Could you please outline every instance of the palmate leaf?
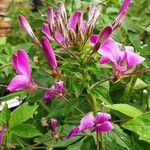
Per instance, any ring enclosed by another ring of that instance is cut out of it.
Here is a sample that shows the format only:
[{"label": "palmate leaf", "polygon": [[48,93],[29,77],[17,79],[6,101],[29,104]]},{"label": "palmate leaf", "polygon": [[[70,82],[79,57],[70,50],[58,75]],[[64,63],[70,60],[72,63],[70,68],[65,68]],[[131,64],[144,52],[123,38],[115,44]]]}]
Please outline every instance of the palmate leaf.
[{"label": "palmate leaf", "polygon": [[150,143],[150,112],[148,112],[144,114],[127,122],[122,125],[124,128],[134,132],[138,134],[139,135],[139,139],[142,140],[143,140]]},{"label": "palmate leaf", "polygon": [[18,107],[11,113],[9,121],[9,128],[12,128],[18,125],[19,125],[27,120],[32,117],[38,107],[38,105],[34,105],[32,106],[28,105],[28,104],[26,101],[25,103]]}]

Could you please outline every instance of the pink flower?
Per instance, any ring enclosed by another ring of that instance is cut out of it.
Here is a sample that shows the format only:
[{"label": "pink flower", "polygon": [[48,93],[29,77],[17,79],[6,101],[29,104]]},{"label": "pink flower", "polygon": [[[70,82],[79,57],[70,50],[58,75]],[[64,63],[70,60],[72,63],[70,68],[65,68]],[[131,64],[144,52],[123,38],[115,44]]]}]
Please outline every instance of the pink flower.
[{"label": "pink flower", "polygon": [[100,64],[104,64],[109,62],[110,61],[112,62],[114,67],[115,71],[122,74],[130,69],[135,66],[143,62],[144,60],[144,58],[137,54],[133,52],[134,48],[130,46],[125,46],[124,50],[122,49],[122,45],[118,43],[112,39],[111,38],[106,41],[106,42],[102,44],[98,52],[102,55],[102,56],[99,61]]},{"label": "pink flower", "polygon": [[56,96],[64,92],[65,89],[63,81],[58,81],[60,82],[55,82],[55,85],[52,85],[45,93],[43,99],[44,102],[47,102],[53,99],[54,97],[55,96]]},{"label": "pink flower", "polygon": [[68,133],[67,138],[71,138],[81,131],[88,129],[91,129],[93,133],[94,132],[96,131],[99,132],[107,132],[112,130],[113,128],[112,124],[107,120],[110,120],[111,119],[111,115],[106,113],[101,112],[97,113],[97,114],[95,118],[94,117],[92,114],[88,114],[84,116],[81,120],[79,125],[72,128],[70,132]]},{"label": "pink flower", "polygon": [[4,123],[0,132],[0,145],[2,145],[3,137],[4,139],[5,130],[7,127],[8,126]]},{"label": "pink flower", "polygon": [[47,59],[50,66],[52,70],[57,68],[57,62],[55,54],[52,47],[46,37],[42,37],[41,42],[42,46],[45,56]]},{"label": "pink flower", "polygon": [[35,43],[40,44],[39,40],[37,39],[34,33],[29,24],[27,20],[23,15],[19,15],[18,19],[21,26],[26,33],[30,35],[29,36],[33,39]]},{"label": "pink flower", "polygon": [[36,88],[36,86],[33,81],[31,76],[31,72],[30,68],[29,59],[27,54],[23,49],[19,49],[16,54],[13,54],[12,59],[12,63],[13,67],[18,75],[15,76],[11,81],[7,87],[8,90],[10,91],[14,91],[24,89],[32,89]]}]

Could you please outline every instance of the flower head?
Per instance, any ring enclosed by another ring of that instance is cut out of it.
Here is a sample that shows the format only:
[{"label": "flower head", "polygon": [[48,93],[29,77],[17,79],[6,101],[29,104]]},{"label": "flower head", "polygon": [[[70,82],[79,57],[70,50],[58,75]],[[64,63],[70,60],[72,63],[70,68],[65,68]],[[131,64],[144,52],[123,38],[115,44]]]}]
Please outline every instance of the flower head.
[{"label": "flower head", "polygon": [[1,146],[4,136],[5,130],[7,127],[8,126],[4,123],[0,132],[0,144]]},{"label": "flower head", "polygon": [[13,54],[12,59],[12,63],[13,67],[18,75],[15,76],[11,81],[7,87],[8,90],[10,91],[14,91],[24,89],[32,89],[36,88],[36,86],[32,79],[31,74],[30,66],[29,61],[28,55],[27,54],[23,49],[19,49],[16,54]]},{"label": "flower head", "polygon": [[98,113],[97,114],[95,118],[94,117],[92,114],[88,114],[84,116],[81,120],[79,125],[72,128],[70,132],[68,133],[67,138],[71,138],[81,131],[88,129],[91,129],[92,132],[96,132],[94,131],[101,132],[107,132],[112,130],[113,128],[112,124],[107,120],[110,120],[111,118],[110,114],[105,113],[101,112],[100,112]]},{"label": "flower head", "polygon": [[104,64],[109,62],[110,60],[113,64],[113,68],[115,69],[117,75],[118,74],[123,74],[130,69],[135,66],[143,62],[144,60],[144,58],[137,54],[132,50],[134,50],[133,47],[129,46],[125,46],[123,50],[123,48],[121,44],[117,42],[110,38],[105,42],[102,44],[98,52],[102,55],[102,56],[99,61],[100,64]]}]

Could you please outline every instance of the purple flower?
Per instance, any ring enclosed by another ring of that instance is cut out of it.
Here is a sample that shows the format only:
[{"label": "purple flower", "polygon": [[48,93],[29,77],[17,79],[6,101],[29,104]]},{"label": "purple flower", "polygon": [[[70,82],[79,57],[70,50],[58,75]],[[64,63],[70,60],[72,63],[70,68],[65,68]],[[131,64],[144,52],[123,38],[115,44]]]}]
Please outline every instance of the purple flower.
[{"label": "purple flower", "polygon": [[70,132],[68,133],[67,138],[70,138],[74,136],[79,132],[87,129],[91,129],[93,133],[94,132],[96,131],[99,132],[107,132],[112,130],[113,128],[112,124],[107,120],[110,120],[111,119],[111,115],[106,113],[100,112],[98,113],[97,114],[95,118],[94,117],[92,114],[88,114],[84,116],[81,120],[79,125],[72,128]]},{"label": "purple flower", "polygon": [[11,81],[7,87],[8,90],[10,91],[14,91],[24,89],[32,89],[36,88],[36,86],[33,81],[31,76],[31,72],[30,68],[29,59],[27,54],[23,49],[19,49],[16,54],[13,54],[12,59],[12,63],[13,67],[18,75],[15,76]]},{"label": "purple flower", "polygon": [[18,19],[21,26],[26,33],[30,35],[29,36],[33,39],[35,43],[40,44],[39,40],[37,39],[34,33],[29,24],[27,20],[23,15],[19,15]]},{"label": "purple flower", "polygon": [[65,89],[63,81],[58,81],[60,82],[55,82],[55,85],[51,86],[45,93],[43,97],[43,101],[46,102],[47,102],[53,99],[54,97],[55,96],[56,96],[62,93],[62,91],[63,93]]},{"label": "purple flower", "polygon": [[51,131],[54,132],[56,131],[57,121],[58,123],[57,119],[51,119],[50,122]]},{"label": "purple flower", "polygon": [[79,131],[85,130],[93,127],[94,125],[94,116],[91,114],[87,114],[89,115],[86,115],[81,119],[80,124],[78,127],[79,129]]},{"label": "purple flower", "polygon": [[93,130],[93,132],[97,131],[98,132],[108,132],[112,130],[113,128],[112,124],[108,121],[106,121],[102,123],[97,125],[96,126]]},{"label": "purple flower", "polygon": [[74,126],[68,134],[67,137],[68,139],[73,137],[74,136],[79,132],[79,128],[75,126],[75,128]]},{"label": "purple flower", "polygon": [[46,102],[52,100],[55,95],[55,86],[54,85],[50,87],[45,93],[43,97],[43,101]]},{"label": "purple flower", "polygon": [[45,56],[46,57],[51,68],[53,70],[57,68],[57,63],[55,54],[52,47],[46,37],[42,37],[41,42],[42,46]]},{"label": "purple flower", "polygon": [[4,136],[5,130],[7,127],[8,126],[4,123],[0,132],[0,144],[1,146]]},{"label": "purple flower", "polygon": [[122,45],[119,43],[110,38],[106,42],[102,44],[98,52],[102,55],[102,56],[99,61],[100,64],[104,64],[109,62],[110,60],[113,64],[113,66],[117,74],[120,73],[122,74],[130,69],[135,66],[143,62],[144,60],[144,58],[137,54],[133,52],[134,48],[130,46],[125,46],[124,50],[122,49]]}]

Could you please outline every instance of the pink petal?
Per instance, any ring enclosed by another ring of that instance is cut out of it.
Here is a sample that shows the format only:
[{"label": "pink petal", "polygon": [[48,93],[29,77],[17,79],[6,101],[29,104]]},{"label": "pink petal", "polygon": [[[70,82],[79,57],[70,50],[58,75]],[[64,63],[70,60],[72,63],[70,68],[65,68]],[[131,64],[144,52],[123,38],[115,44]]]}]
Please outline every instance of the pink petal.
[{"label": "pink petal", "polygon": [[98,38],[98,34],[92,34],[90,37],[90,43],[93,47],[96,43]]},{"label": "pink petal", "polygon": [[4,139],[5,130],[7,127],[8,126],[4,123],[1,131],[0,132],[0,145],[2,145],[3,137]]},{"label": "pink petal", "polygon": [[46,35],[49,40],[53,40],[53,37],[51,35],[48,23],[43,23],[42,28],[42,32]]},{"label": "pink petal", "polygon": [[116,63],[117,63],[118,59],[119,61],[120,55],[120,51],[121,53],[120,46],[120,45],[112,39],[110,37],[108,40],[101,45],[99,50],[98,51],[101,55],[113,62]]},{"label": "pink petal", "polygon": [[47,59],[49,64],[52,69],[56,69],[57,67],[57,63],[55,54],[51,45],[46,37],[42,37],[41,42],[42,46],[45,56]]},{"label": "pink petal", "polygon": [[55,95],[55,86],[54,85],[50,87],[45,93],[43,99],[44,102],[48,102],[48,101],[52,100]]},{"label": "pink petal", "polygon": [[78,11],[74,11],[76,12],[72,12],[74,13],[70,16],[69,21],[67,25],[68,29],[72,29],[75,30],[77,26],[77,24],[81,25],[82,23],[82,19],[83,15],[82,12]]},{"label": "pink petal", "polygon": [[7,90],[12,91],[20,90],[23,89],[27,89],[28,87],[28,83],[29,85],[30,79],[29,78],[23,75],[18,75],[14,77],[11,81],[7,87]]},{"label": "pink petal", "polygon": [[[138,64],[142,63],[145,59],[145,58],[131,51],[126,49],[125,52],[127,53],[126,62],[128,68],[130,68]],[[127,47],[126,46],[126,48],[127,48]]]},{"label": "pink petal", "polygon": [[75,126],[75,128],[74,126],[68,134],[67,137],[68,139],[71,138],[76,135],[79,131],[78,127]]},{"label": "pink petal", "polygon": [[48,22],[50,25],[51,26],[55,25],[54,24],[54,15],[53,8],[51,7],[49,7],[47,13],[47,18]]},{"label": "pink petal", "polygon": [[56,93],[58,93],[58,94],[63,92],[65,90],[64,83],[63,81],[60,81],[55,83]]},{"label": "pink petal", "polygon": [[29,58],[26,52],[24,51],[26,50],[20,49],[17,51],[17,64],[18,62],[17,66],[18,70],[24,75],[28,76],[30,79],[31,75],[30,66],[29,62]]},{"label": "pink petal", "polygon": [[85,21],[83,21],[81,27],[81,31],[83,34],[86,30],[87,22]]},{"label": "pink petal", "polygon": [[88,129],[93,127],[94,125],[94,118],[92,114],[87,114],[89,115],[86,115],[81,119],[80,124],[78,127],[79,129],[79,131]]},{"label": "pink petal", "polygon": [[123,4],[122,5],[119,10],[119,14],[123,12],[123,11],[127,11],[128,7],[130,3],[130,0],[124,0]]},{"label": "pink petal", "polygon": [[94,131],[101,132],[105,132],[112,131],[113,127],[111,123],[109,121],[105,121],[105,122],[97,126],[92,130]]},{"label": "pink petal", "polygon": [[109,38],[112,33],[112,31],[113,31],[111,26],[107,26],[103,28],[100,32],[98,36],[97,42],[102,43],[103,43]]},{"label": "pink petal", "polygon": [[106,57],[102,56],[99,60],[99,63],[102,64],[108,63],[110,60]]},{"label": "pink petal", "polygon": [[13,54],[12,57],[12,63],[13,67],[15,70],[17,74],[22,74],[22,71],[21,73],[18,67],[18,58],[16,54]]},{"label": "pink petal", "polygon": [[97,114],[95,120],[95,124],[100,124],[111,119],[111,115],[106,113],[100,112],[98,113]]}]

